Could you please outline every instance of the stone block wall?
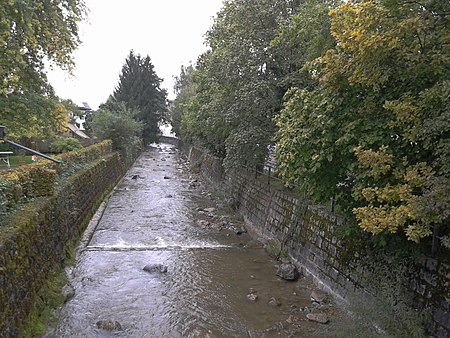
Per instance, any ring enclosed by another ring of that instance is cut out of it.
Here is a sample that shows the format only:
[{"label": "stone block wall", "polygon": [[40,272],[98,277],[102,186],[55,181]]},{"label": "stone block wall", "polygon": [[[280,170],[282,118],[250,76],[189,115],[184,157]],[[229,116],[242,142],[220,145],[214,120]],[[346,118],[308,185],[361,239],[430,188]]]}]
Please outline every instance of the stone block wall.
[{"label": "stone block wall", "polygon": [[[306,197],[299,197],[288,192],[274,189],[262,180],[255,179],[254,175],[245,171],[239,171],[232,177],[217,176],[217,167],[221,166],[221,160],[194,148],[190,150],[192,161],[208,180],[220,189],[227,185],[248,225],[261,237],[278,241],[300,268],[304,274],[312,276],[322,288],[340,298],[345,299],[349,291],[365,290],[373,294],[377,292],[367,281],[366,277],[374,258],[364,254],[364,245],[362,241],[343,244],[339,239],[337,231],[343,224],[340,218],[323,207],[315,205]],[[418,308],[425,308],[431,310],[432,322],[427,329],[433,336],[441,338],[450,337],[450,267],[450,258],[440,261],[433,258],[429,258],[409,269],[409,275],[403,287]],[[215,165],[210,164],[215,161]]]},{"label": "stone block wall", "polygon": [[117,153],[110,153],[97,160],[67,179],[63,180],[55,193],[49,196],[38,197],[10,216],[0,227],[0,337],[20,337],[22,328],[27,319],[37,293],[43,285],[51,271],[63,262],[65,246],[81,232],[108,189],[112,188],[125,171]]}]

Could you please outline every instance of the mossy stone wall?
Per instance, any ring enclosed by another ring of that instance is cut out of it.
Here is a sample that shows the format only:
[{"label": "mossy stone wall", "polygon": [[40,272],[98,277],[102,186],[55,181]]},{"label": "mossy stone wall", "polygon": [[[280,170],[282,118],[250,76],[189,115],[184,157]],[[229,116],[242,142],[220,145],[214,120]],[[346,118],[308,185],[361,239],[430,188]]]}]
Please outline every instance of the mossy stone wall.
[{"label": "mossy stone wall", "polygon": [[57,190],[45,188],[46,196],[38,197],[8,217],[5,223],[0,225],[0,337],[20,337],[21,330],[26,322],[37,293],[43,285],[51,271],[59,264],[63,262],[65,246],[81,232],[98,205],[104,193],[114,186],[124,173],[125,169],[122,164],[117,153],[109,153],[102,151],[100,156],[94,161],[75,174],[59,182]]}]

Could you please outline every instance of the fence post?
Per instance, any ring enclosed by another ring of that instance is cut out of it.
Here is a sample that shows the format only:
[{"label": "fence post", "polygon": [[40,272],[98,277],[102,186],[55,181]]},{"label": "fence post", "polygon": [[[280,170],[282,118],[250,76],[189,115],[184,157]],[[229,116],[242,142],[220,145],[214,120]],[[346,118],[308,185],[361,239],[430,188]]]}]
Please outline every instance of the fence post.
[{"label": "fence post", "polygon": [[268,184],[270,188],[271,182],[271,169],[272,169],[269,165],[268,170]]}]

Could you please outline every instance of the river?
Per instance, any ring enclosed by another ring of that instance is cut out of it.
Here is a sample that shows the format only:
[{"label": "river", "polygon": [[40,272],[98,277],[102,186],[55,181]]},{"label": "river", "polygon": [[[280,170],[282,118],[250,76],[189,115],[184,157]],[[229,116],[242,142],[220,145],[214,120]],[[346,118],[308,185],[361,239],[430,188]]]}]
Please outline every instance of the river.
[{"label": "river", "polygon": [[[254,240],[244,230],[242,220],[217,196],[206,189],[203,184],[190,174],[186,163],[175,148],[165,144],[151,147],[142,154],[113,192],[97,223],[88,230],[86,243],[80,247],[76,265],[68,271],[75,295],[61,308],[58,326],[46,336],[65,337],[308,337],[319,334],[325,325],[310,321],[304,316],[311,306],[311,284],[305,277],[296,282],[286,281],[276,276],[278,263],[266,253],[261,243]],[[326,311],[337,311],[333,306]],[[257,300],[249,300],[255,294]]]}]

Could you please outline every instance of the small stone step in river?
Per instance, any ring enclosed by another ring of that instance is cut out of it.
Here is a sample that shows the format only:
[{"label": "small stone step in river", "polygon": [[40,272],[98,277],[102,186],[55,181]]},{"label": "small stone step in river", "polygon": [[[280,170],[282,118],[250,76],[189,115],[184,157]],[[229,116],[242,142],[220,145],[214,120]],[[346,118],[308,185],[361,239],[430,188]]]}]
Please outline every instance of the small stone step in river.
[{"label": "small stone step in river", "polygon": [[342,320],[339,310],[302,276],[296,281],[287,281],[277,276],[279,263],[267,254],[261,243],[251,238],[245,230],[242,220],[217,197],[206,190],[204,183],[190,174],[186,162],[171,145],[157,145],[145,151],[114,190],[97,223],[92,222],[85,235],[87,239],[79,250],[76,265],[68,270],[73,296],[63,306],[57,327],[46,335],[50,337],[293,337],[330,336],[327,329],[332,326],[319,322]]}]

